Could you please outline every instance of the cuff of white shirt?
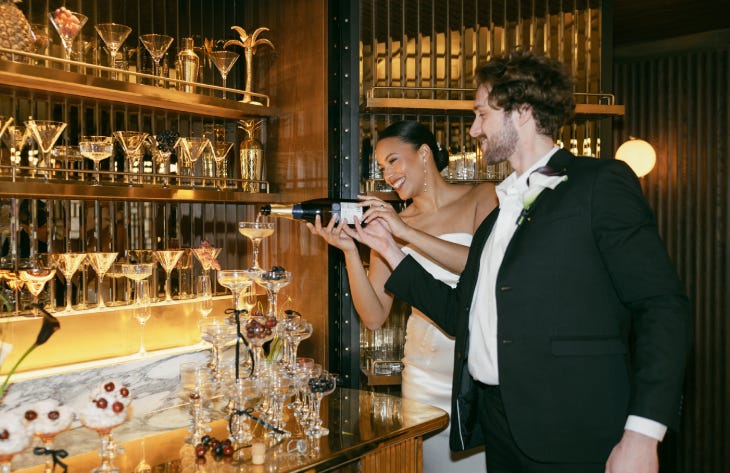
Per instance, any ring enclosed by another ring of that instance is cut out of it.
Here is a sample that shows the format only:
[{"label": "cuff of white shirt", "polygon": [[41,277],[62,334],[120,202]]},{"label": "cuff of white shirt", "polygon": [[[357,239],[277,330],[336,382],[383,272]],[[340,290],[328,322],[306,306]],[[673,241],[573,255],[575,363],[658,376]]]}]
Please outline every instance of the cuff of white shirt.
[{"label": "cuff of white shirt", "polygon": [[642,417],[633,415],[629,415],[624,428],[653,438],[661,442],[663,439],[667,429],[666,426],[658,422]]}]

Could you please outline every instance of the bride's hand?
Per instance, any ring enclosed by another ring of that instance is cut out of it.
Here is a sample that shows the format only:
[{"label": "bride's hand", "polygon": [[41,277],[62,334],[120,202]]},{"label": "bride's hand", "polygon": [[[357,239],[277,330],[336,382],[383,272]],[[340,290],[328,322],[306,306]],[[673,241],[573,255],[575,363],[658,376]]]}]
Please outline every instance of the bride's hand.
[{"label": "bride's hand", "polygon": [[347,228],[347,224],[344,220],[339,223],[339,225],[336,225],[336,221],[333,217],[327,226],[322,226],[320,217],[318,214],[315,219],[315,224],[312,224],[306,221],[306,225],[311,233],[320,236],[329,244],[343,251],[348,251],[357,250],[355,242],[351,236],[346,233],[344,229]]},{"label": "bride's hand", "polygon": [[406,256],[394,239],[387,226],[382,219],[376,219],[369,222],[366,227],[362,227],[360,220],[355,217],[354,227],[347,227],[344,230],[350,237],[368,246],[373,250],[380,254],[387,263],[393,268]]},{"label": "bride's hand", "polygon": [[362,222],[369,224],[376,219],[380,219],[386,226],[391,234],[397,239],[405,239],[407,232],[411,227],[403,221],[391,204],[389,204],[377,198],[371,196],[360,195],[357,197],[361,200],[363,207],[369,207],[363,214]]}]

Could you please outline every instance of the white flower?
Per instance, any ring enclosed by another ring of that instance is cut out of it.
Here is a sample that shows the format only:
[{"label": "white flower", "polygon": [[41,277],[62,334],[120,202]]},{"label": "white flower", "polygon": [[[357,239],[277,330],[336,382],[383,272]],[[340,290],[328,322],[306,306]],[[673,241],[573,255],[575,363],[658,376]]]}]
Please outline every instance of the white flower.
[{"label": "white flower", "polygon": [[518,227],[528,216],[532,206],[542,191],[546,189],[555,189],[560,183],[568,180],[568,176],[547,166],[544,166],[532,172],[528,178],[528,188],[524,193],[522,198],[523,202],[523,208],[517,220]]},{"label": "white flower", "polygon": [[12,344],[6,342],[0,341],[0,367],[2,366],[5,359],[9,354],[12,350]]}]

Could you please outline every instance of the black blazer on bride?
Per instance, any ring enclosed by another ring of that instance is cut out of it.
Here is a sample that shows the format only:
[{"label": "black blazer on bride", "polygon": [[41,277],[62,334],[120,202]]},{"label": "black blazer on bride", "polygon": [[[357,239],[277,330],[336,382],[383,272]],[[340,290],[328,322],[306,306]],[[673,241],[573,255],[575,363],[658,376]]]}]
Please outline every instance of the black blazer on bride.
[{"label": "black blazer on bride", "polygon": [[[507,247],[496,284],[498,315],[497,341],[500,389],[509,426],[517,443],[527,456],[543,462],[604,462],[622,434],[627,415],[634,414],[674,427],[678,420],[685,362],[692,335],[688,300],[658,234],[652,212],[632,171],[620,161],[577,158],[565,150],[557,151],[547,165],[569,176],[553,190],[545,189],[530,208]],[[424,312],[456,339],[452,401],[451,449],[460,450],[482,443],[476,412],[472,407],[473,381],[467,369],[469,310],[479,270],[481,253],[498,215],[498,208],[486,218],[474,235],[466,267],[455,290],[441,283],[408,256],[396,267],[385,288]]]}]

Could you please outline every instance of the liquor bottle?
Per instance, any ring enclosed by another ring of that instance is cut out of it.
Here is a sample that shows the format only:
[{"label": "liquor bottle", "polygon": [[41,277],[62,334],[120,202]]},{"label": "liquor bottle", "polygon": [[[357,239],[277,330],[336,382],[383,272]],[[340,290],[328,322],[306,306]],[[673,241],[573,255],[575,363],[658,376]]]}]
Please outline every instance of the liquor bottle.
[{"label": "liquor bottle", "polygon": [[[194,45],[193,38],[182,38],[182,45],[181,49],[178,53],[176,66],[177,72],[177,78],[189,82],[196,82],[198,74],[200,59],[194,51]],[[196,89],[195,86],[185,84],[181,84],[179,89],[189,93],[195,93]]]},{"label": "liquor bottle", "polygon": [[327,199],[315,199],[299,203],[289,204],[266,204],[261,208],[259,214],[267,216],[273,216],[295,220],[301,220],[313,223],[315,222],[315,217],[319,215],[323,225],[327,225],[332,218],[335,218],[338,223],[341,219],[345,219],[350,226],[354,226],[354,216],[361,220],[363,212],[367,211],[367,207],[360,207],[360,200],[350,199],[341,199],[337,200]]}]

